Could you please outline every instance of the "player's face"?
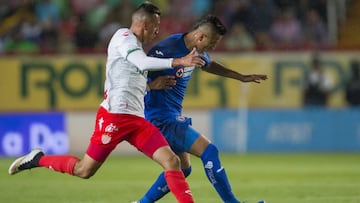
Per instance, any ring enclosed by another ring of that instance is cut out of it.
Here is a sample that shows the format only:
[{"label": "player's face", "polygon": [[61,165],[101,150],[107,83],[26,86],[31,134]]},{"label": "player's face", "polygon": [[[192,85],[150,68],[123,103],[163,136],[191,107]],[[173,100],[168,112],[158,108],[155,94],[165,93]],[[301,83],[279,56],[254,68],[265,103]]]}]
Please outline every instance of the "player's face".
[{"label": "player's face", "polygon": [[199,51],[203,51],[214,50],[222,38],[222,35],[217,34],[213,33],[214,34],[208,33],[210,34],[205,34],[205,36],[202,41],[198,44],[197,49],[198,47]]},{"label": "player's face", "polygon": [[145,38],[144,42],[146,43],[152,41],[159,33],[160,20],[160,16],[158,14],[154,14],[150,20],[148,21],[147,26],[145,32]]}]

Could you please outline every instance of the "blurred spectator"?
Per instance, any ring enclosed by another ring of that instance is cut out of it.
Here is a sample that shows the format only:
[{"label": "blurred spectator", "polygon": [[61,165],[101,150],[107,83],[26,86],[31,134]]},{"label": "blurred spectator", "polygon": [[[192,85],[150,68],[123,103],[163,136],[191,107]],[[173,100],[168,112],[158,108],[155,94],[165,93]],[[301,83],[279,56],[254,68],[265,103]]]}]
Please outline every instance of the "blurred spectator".
[{"label": "blurred spectator", "polygon": [[31,42],[39,43],[41,38],[42,30],[41,25],[37,22],[35,18],[26,18],[19,24],[19,28],[20,34],[21,35],[23,39],[33,41]]},{"label": "blurred spectator", "polygon": [[212,0],[192,0],[192,13],[196,18],[200,17],[209,12],[212,7]]},{"label": "blurred spectator", "polygon": [[220,18],[226,27],[230,30],[234,24],[238,23],[242,23],[247,29],[250,24],[249,15],[250,4],[248,0],[229,0],[225,1],[216,1],[216,4],[214,4],[214,14]]},{"label": "blurred spectator", "polygon": [[42,50],[51,51],[56,51],[57,47],[59,33],[60,17],[60,11],[56,4],[55,4],[50,0],[39,0],[35,6],[36,17],[41,28],[41,38],[40,45]]},{"label": "blurred spectator", "polygon": [[15,29],[19,30],[19,26],[23,23],[24,19],[31,21],[36,20],[36,18],[34,8],[34,3],[31,1],[28,0],[24,1],[8,1],[6,5],[2,5],[3,13],[1,14],[0,29],[0,37],[4,38],[11,37],[10,33],[12,33],[14,29]]},{"label": "blurred spectator", "polygon": [[[238,46],[248,50],[254,46],[256,50],[268,50],[280,47],[293,48],[311,48],[315,47],[326,48],[329,44],[327,25],[327,0],[195,0],[149,0],[161,7],[162,17],[160,26],[161,32],[155,42],[170,34],[183,32],[190,29],[191,22],[207,13],[211,13],[219,17],[229,30],[229,34],[225,36],[221,44],[222,48],[228,47],[229,51],[236,50]],[[5,47],[16,42],[29,40],[36,43],[39,50],[44,53],[49,52],[57,52],[87,49],[87,51],[97,51],[99,47],[104,48],[110,35],[121,26],[129,26],[131,19],[131,13],[143,0],[73,0],[69,1],[57,0],[2,0],[0,6],[0,53],[6,52]],[[9,34],[16,30],[22,33],[15,38]],[[232,33],[242,33],[240,37],[235,37]],[[237,24],[242,24],[241,29]],[[145,45],[147,47],[152,45]]]},{"label": "blurred spectator", "polygon": [[71,11],[72,11],[74,15],[84,15],[90,11],[92,9],[98,5],[101,0],[85,0],[87,1],[81,0],[72,0],[70,1]]},{"label": "blurred spectator", "polygon": [[[183,32],[189,29],[189,27],[191,23],[194,19],[195,18],[192,14],[191,9],[190,10],[192,3],[190,0],[170,0],[171,4],[171,7],[169,8],[169,12],[168,16],[162,17],[160,25],[160,32],[156,39],[155,39],[153,43],[162,39],[170,34],[179,33]],[[150,45],[146,45],[147,48]]]},{"label": "blurred spectator", "polygon": [[273,0],[274,2],[280,10],[282,10],[290,8],[294,8],[296,6],[296,2],[298,2],[298,0],[297,1],[291,0]]},{"label": "blurred spectator", "polygon": [[251,19],[251,24],[249,29],[251,33],[262,32],[266,31],[266,32],[270,29],[272,22],[273,24],[273,19],[276,13],[277,13],[277,9],[275,5],[272,0],[252,0],[249,12],[249,19]]},{"label": "blurred spectator", "polygon": [[323,22],[327,23],[327,1],[329,0],[309,0],[310,8],[311,8],[315,9],[321,18]]},{"label": "blurred spectator", "polygon": [[251,3],[247,0],[239,0],[235,2],[234,3],[231,7],[233,7],[234,11],[232,16],[231,17],[231,26],[239,22],[243,24],[249,32],[252,22],[250,18],[250,7]]},{"label": "blurred spectator", "polygon": [[12,37],[8,40],[6,41],[4,45],[4,49],[6,52],[15,53],[35,53],[39,51],[39,47],[37,43],[33,41],[23,38],[23,36],[21,32],[20,31],[20,26],[18,26],[15,30],[14,28],[10,34]]},{"label": "blurred spectator", "polygon": [[73,15],[69,15],[65,17],[64,18],[60,23],[60,28],[61,32],[59,32],[58,47],[59,48],[57,48],[60,53],[72,53],[76,49],[74,41],[75,41],[74,38],[76,30],[78,23],[78,16]]},{"label": "blurred spectator", "polygon": [[303,25],[304,41],[306,45],[311,46],[324,46],[329,45],[327,33],[327,29],[325,24],[320,17],[315,9],[311,9],[307,11],[305,21]]},{"label": "blurred spectator", "polygon": [[108,15],[107,15],[105,20],[99,29],[98,36],[99,41],[98,46],[104,48],[106,48],[108,44],[108,43],[113,35],[119,28],[124,27],[124,26],[119,23],[120,21],[117,14],[118,10],[116,9],[112,9]]},{"label": "blurred spectator", "polygon": [[346,100],[350,106],[360,106],[360,65],[359,61],[355,60],[353,60],[350,65],[350,69],[351,73],[350,74],[350,78],[346,85],[345,96],[346,96]]},{"label": "blurred spectator", "polygon": [[256,48],[259,50],[270,50],[274,48],[274,44],[271,38],[271,37],[268,32],[264,31],[258,31],[257,33],[256,31],[254,38],[255,36]]},{"label": "blurred spectator", "polygon": [[236,50],[251,50],[255,47],[255,43],[252,37],[247,31],[242,23],[238,22],[239,23],[234,24],[228,35],[224,40],[225,46],[226,49],[231,51]]},{"label": "blurred spectator", "polygon": [[286,9],[282,12],[280,12],[278,16],[271,26],[270,29],[270,34],[274,43],[279,47],[289,47],[298,45],[302,42],[301,31],[301,25],[299,21],[295,17],[294,13],[292,9]]},{"label": "blurred spectator", "polygon": [[60,11],[57,5],[55,4],[50,0],[38,0],[36,5],[35,6],[36,15],[38,22],[44,26],[45,27],[56,27],[59,25],[60,19]]},{"label": "blurred spectator", "polygon": [[74,41],[76,46],[79,51],[86,51],[86,52],[90,51],[96,47],[98,40],[97,33],[93,30],[90,27],[87,23],[84,16],[82,14],[80,17],[79,15],[78,21],[74,35]]},{"label": "blurred spectator", "polygon": [[119,23],[124,26],[130,26],[132,18],[132,13],[136,8],[137,7],[135,3],[133,1],[129,0],[121,0],[119,4],[114,8],[113,7],[113,12],[116,12],[117,17],[116,15],[115,19],[117,19],[118,23]]},{"label": "blurred spectator", "polygon": [[86,15],[86,21],[87,23],[90,27],[90,29],[95,30],[97,30],[104,22],[107,16],[110,11],[110,7],[107,3],[106,0],[100,0],[97,5],[90,10]]},{"label": "blurred spectator", "polygon": [[323,68],[320,60],[318,55],[314,54],[312,57],[310,66],[310,70],[308,70],[306,76],[305,74],[304,87],[303,97],[304,101],[304,106],[308,107],[317,106],[326,106],[327,104],[328,97],[333,88],[334,84],[334,83],[331,77]]},{"label": "blurred spectator", "polygon": [[310,6],[310,2],[308,2],[312,0],[298,0],[297,2],[296,0],[296,5],[294,7],[295,12],[297,17],[301,23],[305,23],[304,22],[306,18],[307,12],[311,7]]}]

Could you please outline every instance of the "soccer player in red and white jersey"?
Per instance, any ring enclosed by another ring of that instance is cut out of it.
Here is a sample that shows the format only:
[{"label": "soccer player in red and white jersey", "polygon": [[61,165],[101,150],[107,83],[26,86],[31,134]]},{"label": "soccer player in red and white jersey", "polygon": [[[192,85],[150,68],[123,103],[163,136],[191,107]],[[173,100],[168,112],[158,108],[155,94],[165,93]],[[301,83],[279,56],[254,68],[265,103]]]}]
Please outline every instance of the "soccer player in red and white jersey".
[{"label": "soccer player in red and white jersey", "polygon": [[187,55],[181,58],[160,59],[146,56],[141,44],[149,42],[155,38],[159,31],[160,15],[159,9],[153,4],[146,2],[139,6],[133,14],[132,19],[132,23],[130,29],[124,28],[118,30],[114,35],[109,43],[106,70],[106,74],[104,99],[97,113],[94,131],[85,155],[81,160],[76,157],[71,155],[45,155],[41,149],[35,149],[28,154],[15,160],[11,165],[9,169],[9,174],[15,174],[24,170],[39,167],[46,167],[58,172],[66,173],[86,179],[94,175],[104,162],[108,156],[120,142],[126,141],[133,145],[140,151],[157,162],[164,168],[166,181],[171,191],[180,203],[189,203],[194,202],[190,189],[180,168],[180,160],[171,150],[167,142],[158,129],[149,122],[144,119],[144,96],[146,92],[147,72],[149,70],[169,69],[181,65],[202,67],[205,63],[194,50]]}]

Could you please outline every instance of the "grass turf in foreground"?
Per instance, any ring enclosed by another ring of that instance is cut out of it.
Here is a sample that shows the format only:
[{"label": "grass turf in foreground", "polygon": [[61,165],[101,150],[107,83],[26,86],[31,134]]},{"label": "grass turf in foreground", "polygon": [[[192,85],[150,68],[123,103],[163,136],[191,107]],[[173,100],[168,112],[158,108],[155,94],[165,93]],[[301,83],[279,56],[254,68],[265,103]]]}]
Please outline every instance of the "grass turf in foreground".
[{"label": "grass turf in foreground", "polygon": [[[340,154],[336,153],[320,154],[303,153],[298,154],[221,154],[222,162],[228,174],[234,193],[243,201],[254,202],[263,199],[270,203],[356,203],[360,202],[360,154],[352,153]],[[7,174],[8,165],[15,159],[0,159],[0,201],[6,203],[10,202],[25,203],[83,203],[110,203],[114,202],[127,203],[137,199],[142,196],[161,170],[160,166],[143,156],[111,156],[95,176],[88,180],[84,180],[64,174],[55,173],[47,169],[40,168],[22,172],[13,176]],[[193,169],[192,173],[188,179],[196,202],[203,203],[218,203],[222,201],[207,180],[199,159],[192,157]],[[170,194],[158,202],[175,203],[174,197]]]}]

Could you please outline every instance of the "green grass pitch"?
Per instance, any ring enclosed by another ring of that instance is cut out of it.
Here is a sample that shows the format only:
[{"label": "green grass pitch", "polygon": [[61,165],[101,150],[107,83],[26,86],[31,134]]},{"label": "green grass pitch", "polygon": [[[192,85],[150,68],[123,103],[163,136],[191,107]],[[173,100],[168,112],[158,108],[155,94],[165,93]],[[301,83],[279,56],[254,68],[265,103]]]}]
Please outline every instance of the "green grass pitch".
[{"label": "green grass pitch", "polygon": [[[360,154],[354,153],[305,153],[283,154],[270,153],[272,154],[221,154],[222,162],[227,171],[234,193],[242,200],[251,203],[263,199],[270,203],[360,203]],[[7,175],[7,168],[14,159],[0,158],[0,202],[9,203],[113,203],[128,203],[140,197],[161,171],[161,167],[143,156],[127,156],[111,156],[95,176],[88,180],[84,180],[64,174],[55,173],[47,169],[41,168],[25,171],[13,176]],[[193,171],[188,180],[196,202],[203,203],[217,203],[222,202],[207,180],[199,159],[192,157]],[[174,197],[170,194],[158,202],[169,203],[176,203]]]}]

